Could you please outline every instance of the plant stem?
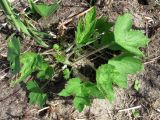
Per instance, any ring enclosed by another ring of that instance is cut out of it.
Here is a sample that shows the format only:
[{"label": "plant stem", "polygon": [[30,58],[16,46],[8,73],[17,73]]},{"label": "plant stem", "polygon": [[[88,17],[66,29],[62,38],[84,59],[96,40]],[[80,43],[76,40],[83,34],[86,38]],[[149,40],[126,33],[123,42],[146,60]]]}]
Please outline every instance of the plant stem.
[{"label": "plant stem", "polygon": [[2,2],[3,6],[6,11],[4,11],[8,13],[6,14],[13,15],[12,10],[11,12],[10,6],[8,0],[2,0]]},{"label": "plant stem", "polygon": [[109,46],[113,45],[114,42],[110,42],[112,43],[102,46],[104,47],[99,48],[96,50],[88,54],[84,55],[76,60],[75,61],[75,62],[79,61],[84,58],[86,58],[104,49],[109,47]]},{"label": "plant stem", "polygon": [[13,11],[12,11],[10,6],[8,0],[2,0],[2,6],[5,11],[9,16],[12,20],[12,21],[15,25],[18,30],[19,32],[20,30],[20,28],[14,15]]},{"label": "plant stem", "polygon": [[49,79],[41,88],[41,90],[45,90],[44,89],[48,84],[50,81]]}]

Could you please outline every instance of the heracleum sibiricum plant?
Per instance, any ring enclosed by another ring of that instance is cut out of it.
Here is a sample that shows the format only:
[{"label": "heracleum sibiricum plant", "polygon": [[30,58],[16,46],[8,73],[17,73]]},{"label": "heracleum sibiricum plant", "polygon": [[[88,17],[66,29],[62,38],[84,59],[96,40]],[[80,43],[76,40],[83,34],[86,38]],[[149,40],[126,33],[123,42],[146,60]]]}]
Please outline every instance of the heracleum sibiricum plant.
[{"label": "heracleum sibiricum plant", "polygon": [[91,81],[86,81],[79,78],[73,78],[69,80],[65,88],[58,94],[61,96],[67,97],[68,96],[74,96],[73,104],[77,110],[82,111],[85,105],[90,105],[93,99],[94,98],[107,99],[111,102],[115,99],[115,95],[114,86],[118,86],[122,88],[127,88],[128,85],[127,80],[127,76],[130,74],[134,74],[141,70],[143,70],[143,65],[141,61],[141,59],[144,55],[143,54],[138,48],[143,47],[148,44],[148,38],[144,35],[142,31],[132,29],[132,17],[131,15],[127,13],[123,15],[118,17],[117,21],[115,22],[114,29],[115,30],[111,31],[112,24],[107,22],[106,21],[105,17],[102,17],[98,19],[96,19],[96,11],[94,7],[93,8],[90,12],[86,14],[84,20],[80,19],[78,23],[75,41],[77,46],[82,46],[91,42],[96,42],[95,38],[95,34],[99,36],[101,41],[100,40],[100,44],[104,45],[100,48],[99,47],[100,50],[106,48],[116,51],[121,51],[120,55],[117,56],[110,59],[104,64],[100,65],[96,71],[96,83],[92,83]]},{"label": "heracleum sibiricum plant", "polygon": [[[148,38],[144,35],[142,31],[132,29],[132,18],[131,14],[127,13],[123,15],[119,16],[115,24],[107,22],[106,17],[96,18],[96,9],[94,6],[85,16],[84,18],[79,19],[76,32],[75,33],[75,39],[73,42],[74,46],[69,49],[70,53],[69,54],[64,54],[64,51],[69,51],[62,46],[57,44],[53,45],[53,54],[52,54],[55,59],[55,63],[60,63],[66,66],[70,66],[71,70],[66,67],[63,71],[63,76],[67,81],[65,88],[57,95],[65,97],[72,96],[74,97],[73,104],[76,109],[81,112],[85,106],[89,106],[94,98],[105,99],[110,100],[108,101],[113,102],[115,98],[115,94],[114,87],[117,86],[121,88],[127,88],[128,86],[127,78],[129,74],[134,74],[139,71],[143,70],[143,64],[141,60],[144,55],[140,50],[140,48],[148,44]],[[13,35],[13,37],[9,37],[8,42],[8,59],[11,65],[11,68],[14,74],[19,74],[19,79],[12,81],[12,85],[15,85],[23,81],[34,72],[39,81],[40,80],[47,82],[53,78],[55,72],[53,68],[44,59],[43,54],[39,53],[30,52],[20,53],[20,40]],[[77,54],[77,51],[84,51],[83,47],[91,44],[97,49],[85,57],[95,53],[98,51],[105,50],[109,49],[113,51],[119,51],[120,54],[108,60],[106,56],[106,63],[99,66],[96,70],[96,82],[92,82],[92,80],[87,80],[78,75],[71,78],[73,70],[77,69],[73,63],[73,59],[71,62],[70,58],[73,54],[77,56],[75,62],[82,59],[86,56],[84,55]],[[40,106],[44,105],[47,98],[47,93],[44,93],[43,88],[44,86],[40,87],[36,80],[31,80],[28,82],[26,82],[26,86],[29,91],[29,102]],[[44,13],[40,13],[39,9],[43,8],[42,6],[34,5],[33,1],[29,0],[31,8],[38,12],[41,16],[49,16]],[[47,8],[50,10],[52,8]]]}]

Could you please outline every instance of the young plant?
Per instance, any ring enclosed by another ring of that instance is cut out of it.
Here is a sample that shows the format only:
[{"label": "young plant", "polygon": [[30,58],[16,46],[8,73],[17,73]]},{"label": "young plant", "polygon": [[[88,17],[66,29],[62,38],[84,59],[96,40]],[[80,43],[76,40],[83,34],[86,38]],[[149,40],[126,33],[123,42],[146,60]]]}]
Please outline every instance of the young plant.
[{"label": "young plant", "polygon": [[[8,40],[8,61],[10,61],[10,65],[13,73],[15,74],[20,73],[20,75],[18,79],[11,82],[11,84],[12,86],[17,84],[23,81],[27,78],[34,72],[36,72],[37,77],[39,80],[46,81],[46,82],[52,78],[54,72],[52,67],[38,54],[33,52],[28,52],[21,54],[20,53],[20,43],[19,38],[18,38],[13,34]],[[29,91],[29,99],[30,103],[40,105],[38,106],[42,106],[44,105],[47,98],[47,94],[43,92],[36,81],[28,81],[30,82],[26,83],[27,88]]]},{"label": "young plant", "polygon": [[[23,81],[27,78],[33,73],[36,74],[37,79],[41,80],[39,81],[30,81],[26,83],[26,86],[29,92],[29,99],[30,103],[36,104],[40,106],[42,106],[44,105],[47,98],[47,94],[45,93],[43,93],[43,87],[46,87],[44,86],[40,86],[37,84],[41,81],[46,81],[46,82],[52,78],[54,71],[52,67],[45,61],[41,55],[33,52],[29,52],[21,53],[20,50],[21,47],[20,42],[21,38],[16,35],[16,33],[14,33],[8,38],[7,43],[8,41],[8,48],[7,59],[10,63],[10,66],[13,74],[19,74],[19,78],[11,82],[11,85],[15,85]],[[49,46],[45,44],[42,39],[42,36],[47,35],[47,33],[44,33],[37,30],[32,24],[30,20],[29,21],[27,16],[23,19],[21,19],[19,15],[18,17],[15,12],[13,10],[11,4],[7,1],[9,0],[3,0],[1,1],[0,2],[1,6],[6,14],[8,19],[12,25],[14,25],[17,29],[19,33],[24,33],[29,36],[36,40],[37,43],[45,47],[47,47]],[[46,16],[52,13],[54,8],[54,12],[56,9],[58,9],[52,6],[52,11],[48,9],[44,11],[48,13],[44,16]],[[43,5],[41,11],[44,10]],[[28,20],[28,22],[26,25],[26,21]],[[40,5],[40,8],[38,7],[40,10],[41,6]],[[49,12],[46,11],[48,10]]]},{"label": "young plant", "polygon": [[[132,16],[127,13],[118,17],[117,21],[114,24],[107,22],[105,16],[98,19],[96,17],[96,8],[94,7],[85,15],[84,19],[79,20],[75,34],[75,41],[76,45],[72,48],[66,49],[62,47],[57,44],[53,45],[52,54],[56,61],[54,62],[57,64],[62,64],[71,68],[71,70],[67,69],[62,69],[63,74],[64,78],[68,80],[65,87],[58,95],[66,97],[70,96],[74,96],[73,104],[77,110],[82,111],[85,106],[89,106],[94,98],[107,99],[112,103],[115,98],[115,94],[114,87],[117,86],[121,88],[128,88],[128,83],[127,78],[129,74],[134,74],[139,71],[143,70],[143,65],[141,59],[144,55],[140,50],[140,48],[148,44],[148,38],[144,35],[142,31],[132,29]],[[47,94],[42,91],[45,85],[41,87],[39,83],[40,81],[47,82],[52,79],[54,72],[53,68],[45,61],[41,55],[37,53],[31,52],[20,53],[20,43],[19,38],[13,35],[13,36],[9,38],[8,47],[8,59],[10,62],[12,71],[15,73],[19,73],[19,79],[12,81],[12,85],[18,84],[28,78],[33,72],[36,76],[37,80],[31,80],[28,82],[26,84],[29,94],[30,103],[37,104],[40,106],[44,105],[47,98]],[[119,51],[120,55],[114,56],[110,59],[106,58],[106,63],[100,65],[96,68],[92,67],[96,73],[95,82],[91,82],[94,80],[85,79],[85,77],[79,74],[72,75],[77,69],[76,62],[82,60],[87,57],[103,50],[107,50],[107,48],[113,51]],[[51,4],[51,6],[39,4],[34,3],[32,0],[29,0],[31,9],[36,12],[40,15],[44,17],[49,15],[56,9]],[[30,27],[33,25],[30,24],[27,29],[32,36],[36,37],[36,39],[40,39],[43,33],[36,30],[36,28]],[[83,47],[89,45],[90,43],[96,50],[92,52],[88,55],[84,56],[79,53],[84,51]],[[43,10],[46,7],[47,12]],[[74,56],[73,60],[70,56]],[[42,43],[41,39],[39,42]],[[3,0],[3,4],[5,3]],[[77,50],[81,49],[81,51]]]},{"label": "young plant", "polygon": [[114,86],[118,86],[122,88],[127,88],[128,86],[127,78],[129,74],[134,74],[138,72],[139,71],[143,70],[143,65],[141,61],[141,57],[144,56],[142,52],[138,49],[148,44],[148,38],[144,35],[142,31],[132,29],[132,17],[131,15],[127,13],[121,16],[119,16],[114,26],[114,31],[111,31],[112,24],[105,22],[103,16],[102,18],[97,20],[96,17],[95,13],[95,8],[94,8],[88,13],[87,13],[84,19],[84,22],[82,22],[82,18],[78,23],[75,41],[77,45],[78,46],[83,44],[84,45],[91,41],[93,41],[93,36],[95,33],[99,36],[101,41],[104,45],[100,48],[98,49],[101,50],[107,48],[116,51],[118,50],[121,51],[120,55],[114,57],[108,60],[109,61],[105,64],[100,65],[96,71],[96,83],[89,82],[84,80],[82,80],[79,78],[74,78],[69,80],[64,90],[62,90],[58,95],[66,97],[71,95],[75,97],[73,103],[75,107],[76,108],[81,112],[83,109],[85,105],[89,105],[91,104],[91,100],[95,97],[100,98],[105,98],[109,100],[111,102],[115,99],[115,95]]}]

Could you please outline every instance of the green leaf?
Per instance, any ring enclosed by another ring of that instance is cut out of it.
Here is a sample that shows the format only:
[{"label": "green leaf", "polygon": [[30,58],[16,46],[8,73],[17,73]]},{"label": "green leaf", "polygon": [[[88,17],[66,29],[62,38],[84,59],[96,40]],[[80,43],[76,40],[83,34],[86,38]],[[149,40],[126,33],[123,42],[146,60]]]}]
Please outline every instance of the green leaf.
[{"label": "green leaf", "polygon": [[101,65],[96,71],[96,76],[97,86],[98,88],[102,93],[109,101],[113,101],[114,97],[114,94],[113,85],[112,85],[116,75],[118,75],[118,74],[115,70],[114,66],[107,64],[103,64],[105,65]]},{"label": "green leaf", "polygon": [[109,60],[108,64],[115,66],[115,67],[119,72],[127,74],[132,74],[137,72],[141,70],[143,70],[143,63],[142,65],[141,60],[130,54],[124,54],[120,55]]},{"label": "green leaf", "polygon": [[[115,40],[114,37],[113,33],[111,32],[109,32],[106,34],[105,35],[102,39],[102,44],[111,44],[108,48],[115,51],[119,50],[124,51],[124,50],[120,45],[116,44],[113,40]],[[112,41],[112,45],[111,43]]]},{"label": "green leaf", "polygon": [[132,110],[132,115],[133,113],[134,118],[136,118],[140,117],[140,112],[137,110]]},{"label": "green leaf", "polygon": [[67,60],[66,59],[64,55],[61,54],[63,53],[58,52],[54,54],[54,56],[57,62],[63,63]]},{"label": "green leaf", "polygon": [[118,45],[113,41],[115,41],[114,34],[113,32],[109,31],[106,32],[100,36],[100,42],[98,43],[97,41],[96,46],[99,44],[98,48],[99,47],[103,47],[105,45],[109,45],[110,43],[110,46],[108,46],[109,49],[114,50],[122,50],[123,48]]},{"label": "green leaf", "polygon": [[117,75],[114,79],[113,83],[119,86],[119,87],[126,88],[127,88],[128,84],[127,82],[127,78],[128,74],[131,74],[136,73],[141,70],[143,70],[143,65],[140,60],[140,59],[131,54],[124,54],[120,55],[109,60],[108,63],[109,64],[114,66],[116,70],[119,74],[120,75]]},{"label": "green leaf", "polygon": [[[90,28],[94,28],[96,24],[96,8],[94,7],[86,14],[85,19],[84,25],[86,30],[87,31],[91,30],[93,33],[94,31],[95,30]],[[92,24],[93,24],[93,25],[92,26]]]},{"label": "green leaf", "polygon": [[53,46],[53,50],[57,51],[61,51],[61,47],[57,44],[54,44]]},{"label": "green leaf", "polygon": [[48,66],[48,64],[46,64],[46,65],[42,70],[41,68],[37,74],[37,78],[44,80],[47,80],[52,78],[54,72],[52,68]]},{"label": "green leaf", "polygon": [[99,34],[100,34],[98,38],[101,40],[96,42],[95,41],[95,46],[97,47],[101,47],[105,45],[109,45],[110,43],[110,46],[108,48],[112,50],[117,50],[121,49],[119,50],[123,49],[118,45],[115,43],[114,33],[111,31],[111,29],[113,25],[113,23],[108,22],[106,17],[102,16],[101,18],[97,19],[96,25],[96,29]]},{"label": "green leaf", "polygon": [[38,61],[36,68],[36,71],[38,71],[37,76],[37,78],[45,80],[51,79],[53,75],[54,72],[52,67],[50,67],[48,63],[40,56],[37,57]]},{"label": "green leaf", "polygon": [[101,93],[95,84],[94,84],[90,82],[82,82],[81,79],[77,78],[72,78],[74,79],[71,79],[68,81],[66,86],[65,89],[64,89],[58,94],[61,96],[62,96],[66,97],[71,95],[75,96],[73,103],[76,109],[77,109],[81,112],[83,109],[85,105],[90,105],[91,101],[91,97],[94,97],[103,98],[102,94]]},{"label": "green leaf", "polygon": [[20,70],[20,43],[19,38],[15,37],[16,36],[11,36],[8,40],[8,48],[7,59],[10,63],[10,64],[12,71],[14,74],[19,72]]},{"label": "green leaf", "polygon": [[94,83],[88,81],[88,82],[85,83],[84,86],[85,91],[87,91],[87,94],[90,96],[102,99],[104,99],[104,96],[103,95],[97,87],[98,86]]},{"label": "green leaf", "polygon": [[85,105],[89,106],[91,103],[90,99],[87,97],[80,96],[76,96],[73,101],[73,104],[76,109],[80,112],[82,112],[84,107],[85,107]]},{"label": "green leaf", "polygon": [[20,61],[20,62],[22,65],[22,67],[20,73],[20,77],[16,80],[12,82],[12,85],[14,85],[24,80],[29,76],[30,76],[32,72],[38,72],[37,75],[38,78],[43,79],[51,79],[53,74],[53,70],[46,61],[44,61],[42,57],[38,54],[31,52],[27,52],[23,54],[22,54],[20,58],[21,58]]},{"label": "green leaf", "polygon": [[10,84],[14,85],[24,80],[29,76],[30,76],[31,73],[35,70],[37,63],[37,54],[36,53],[28,52],[23,54],[20,56],[20,63],[23,65],[20,72],[20,77],[16,80],[11,82],[13,83]]},{"label": "green leaf", "polygon": [[7,14],[11,13],[11,5],[9,1],[7,0],[1,0],[0,3],[0,5],[1,9],[5,9],[4,10]]},{"label": "green leaf", "polygon": [[115,42],[127,51],[134,54],[139,56],[143,56],[143,53],[138,49],[141,47],[143,47],[148,44],[149,40],[148,39],[143,33],[142,31],[136,30],[131,29],[132,25],[132,16],[129,14],[124,14],[124,15],[119,17],[116,22],[114,32],[115,38]]},{"label": "green leaf", "polygon": [[104,16],[100,17],[98,20],[97,18],[96,27],[97,31],[102,34],[103,33],[108,32],[111,28],[113,25],[112,23],[108,22],[106,17]]},{"label": "green leaf", "polygon": [[64,89],[58,94],[61,96],[68,97],[66,96],[75,95],[79,94],[77,95],[81,94],[81,80],[78,78],[74,78],[70,79],[67,83],[67,87],[66,85],[65,89]]},{"label": "green leaf", "polygon": [[112,101],[114,97],[113,84],[118,85],[118,86],[123,88],[127,88],[128,84],[127,82],[127,78],[128,74],[132,74],[143,69],[143,66],[140,60],[134,56],[130,54],[122,54],[109,60],[108,64],[105,64],[101,66],[97,69],[96,74],[97,86],[102,93],[111,101]]},{"label": "green leaf", "polygon": [[127,88],[128,86],[128,78],[127,80],[128,75],[123,73],[118,72],[120,71],[114,70],[117,72],[117,76],[116,74],[115,77],[113,81],[113,84],[117,85],[122,88]]},{"label": "green leaf", "polygon": [[63,76],[66,80],[70,78],[71,71],[69,69],[65,69],[64,71],[63,69]]},{"label": "green leaf", "polygon": [[37,13],[43,17],[45,17],[49,16],[53,13],[59,8],[59,4],[57,3],[56,3],[49,5],[41,3],[35,3],[31,0],[30,0],[30,4],[31,2],[30,6],[32,10],[34,9]]},{"label": "green leaf", "polygon": [[40,106],[41,107],[44,105],[47,99],[47,94],[43,93],[42,90],[41,90],[36,82],[37,81],[29,81],[27,84],[27,89],[29,90],[29,94],[28,99],[29,97],[29,103],[34,104],[36,104]]},{"label": "green leaf", "polygon": [[92,36],[95,31],[96,19],[96,10],[94,6],[86,15],[84,19],[84,24],[81,19],[79,20],[76,33],[75,34],[75,40],[77,45],[82,45],[86,44],[92,40]]},{"label": "green leaf", "polygon": [[17,17],[16,19],[16,23],[18,26],[18,27],[20,30],[21,31],[26,34],[30,36],[30,34],[28,30],[28,29],[21,20]]},{"label": "green leaf", "polygon": [[134,85],[134,89],[137,91],[139,91],[141,86],[141,84],[139,80],[135,80]]}]

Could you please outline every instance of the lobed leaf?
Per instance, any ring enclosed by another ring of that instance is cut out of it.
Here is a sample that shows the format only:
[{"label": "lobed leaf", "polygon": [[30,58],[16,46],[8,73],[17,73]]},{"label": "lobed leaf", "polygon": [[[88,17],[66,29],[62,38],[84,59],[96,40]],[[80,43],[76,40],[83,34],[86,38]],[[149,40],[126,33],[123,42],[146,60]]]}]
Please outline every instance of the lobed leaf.
[{"label": "lobed leaf", "polygon": [[90,105],[91,101],[91,97],[94,97],[103,98],[102,94],[101,93],[98,89],[96,85],[90,82],[82,82],[80,78],[74,78],[72,79],[71,79],[68,81],[66,86],[65,89],[64,89],[58,94],[61,96],[62,96],[66,97],[71,95],[75,96],[73,103],[73,104],[77,110],[78,109],[81,112],[83,109],[85,105]]},{"label": "lobed leaf", "polygon": [[20,43],[19,38],[15,37],[16,36],[11,36],[10,38],[9,36],[8,43],[8,48],[7,59],[10,63],[10,64],[12,71],[14,74],[19,72],[20,70]]},{"label": "lobed leaf", "polygon": [[128,84],[127,82],[127,78],[128,74],[132,74],[143,69],[143,66],[140,60],[133,55],[131,54],[123,54],[118,56],[117,56],[108,61],[108,64],[101,65],[97,70],[96,72],[96,76],[97,86],[99,89],[109,101],[113,101],[114,97],[114,93],[113,86],[114,84],[120,86],[118,87],[127,88]]},{"label": "lobed leaf", "polygon": [[78,78],[74,78],[70,79],[67,83],[67,87],[66,85],[65,89],[64,89],[58,94],[61,96],[68,97],[66,96],[75,95],[81,93],[81,80]]},{"label": "lobed leaf", "polygon": [[26,86],[29,91],[29,97],[28,95],[29,101],[29,103],[34,104],[36,104],[42,107],[45,103],[45,102],[47,99],[47,94],[43,93],[42,90],[41,90],[36,82],[37,81],[30,81],[26,84],[28,85]]},{"label": "lobed leaf", "polygon": [[37,75],[38,78],[43,79],[51,79],[51,78],[53,74],[53,70],[46,61],[44,61],[42,57],[38,54],[31,52],[27,52],[21,55],[21,59],[20,61],[23,66],[22,67],[20,73],[20,77],[16,80],[12,82],[13,85],[18,83],[24,80],[29,76],[30,76],[32,72],[38,72]]},{"label": "lobed leaf", "polygon": [[85,105],[89,106],[91,103],[90,98],[89,98],[85,96],[84,97],[82,96],[75,96],[74,101],[73,99],[73,104],[76,109],[80,112],[82,112],[83,109]]},{"label": "lobed leaf", "polygon": [[115,71],[115,70],[114,66],[107,64],[103,64],[105,65],[101,65],[96,71],[96,80],[98,89],[102,92],[102,93],[109,101],[113,101],[114,97],[114,95],[113,84],[112,86],[115,76],[119,74]]},{"label": "lobed leaf", "polygon": [[132,16],[129,14],[125,14],[122,16],[118,17],[118,18],[115,24],[114,34],[115,36],[115,42],[122,47],[122,48],[131,53],[139,56],[143,56],[143,53],[138,49],[141,47],[143,47],[148,44],[149,40],[148,39],[143,33],[142,31],[137,30],[133,30],[131,29],[132,25]]},{"label": "lobed leaf", "polygon": [[31,73],[35,70],[37,62],[37,58],[36,60],[37,56],[37,54],[36,53],[28,52],[23,54],[19,57],[21,58],[20,61],[23,66],[22,67],[20,73],[20,77],[16,80],[11,83],[14,85],[24,80],[29,76],[30,76]]},{"label": "lobed leaf", "polygon": [[138,72],[138,71],[143,70],[143,66],[140,59],[139,59],[131,54],[122,54],[113,58],[108,61],[108,64],[115,66],[115,67],[119,72],[127,74],[132,74]]},{"label": "lobed leaf", "polygon": [[77,45],[82,45],[86,44],[92,40],[92,36],[95,31],[96,19],[96,11],[94,6],[86,15],[84,19],[84,24],[81,19],[79,20],[76,33],[75,34],[75,41]]}]

